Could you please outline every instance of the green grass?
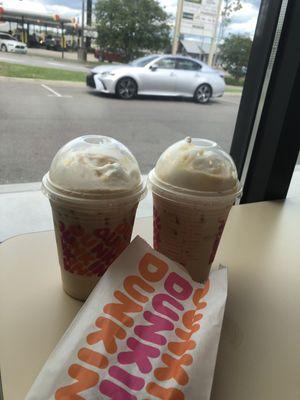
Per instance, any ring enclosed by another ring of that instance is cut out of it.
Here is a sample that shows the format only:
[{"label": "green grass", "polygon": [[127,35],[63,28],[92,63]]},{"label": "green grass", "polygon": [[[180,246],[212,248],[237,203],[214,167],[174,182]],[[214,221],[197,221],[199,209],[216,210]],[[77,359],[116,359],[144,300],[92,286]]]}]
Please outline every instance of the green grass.
[{"label": "green grass", "polygon": [[243,87],[239,86],[226,86],[225,89],[225,93],[242,93]]},{"label": "green grass", "polygon": [[72,71],[68,71],[59,69],[39,67],[30,66],[14,64],[10,63],[0,62],[0,76],[37,79],[50,80],[66,81],[81,82],[85,82],[86,73],[82,72]]},{"label": "green grass", "polygon": [[225,79],[225,81],[227,85],[238,86],[243,86],[245,78],[235,79],[234,77],[230,76],[226,76]]}]

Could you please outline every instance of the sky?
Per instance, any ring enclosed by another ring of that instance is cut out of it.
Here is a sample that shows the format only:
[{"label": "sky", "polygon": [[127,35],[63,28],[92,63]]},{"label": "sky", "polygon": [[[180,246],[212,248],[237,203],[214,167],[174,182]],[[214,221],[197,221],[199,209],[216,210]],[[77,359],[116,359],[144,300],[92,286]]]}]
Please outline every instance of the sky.
[{"label": "sky", "polygon": [[[52,13],[67,17],[79,16],[81,12],[81,8],[82,0],[6,0],[1,0],[5,9],[5,7],[23,10],[31,10],[40,13]],[[232,22],[227,29],[227,33],[241,33],[253,36],[256,24],[259,6],[261,0],[242,0],[242,9],[235,13],[232,19]],[[176,15],[177,0],[158,0],[168,13],[174,16]]]}]

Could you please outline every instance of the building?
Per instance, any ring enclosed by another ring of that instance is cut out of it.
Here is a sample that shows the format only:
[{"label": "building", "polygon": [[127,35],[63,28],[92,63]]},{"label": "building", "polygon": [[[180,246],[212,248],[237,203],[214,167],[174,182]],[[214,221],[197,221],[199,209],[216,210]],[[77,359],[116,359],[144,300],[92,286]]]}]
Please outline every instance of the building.
[{"label": "building", "polygon": [[202,40],[196,40],[184,39],[180,40],[180,47],[181,45],[180,51],[183,55],[187,55],[200,60],[207,62],[210,49],[210,43],[205,42]]}]

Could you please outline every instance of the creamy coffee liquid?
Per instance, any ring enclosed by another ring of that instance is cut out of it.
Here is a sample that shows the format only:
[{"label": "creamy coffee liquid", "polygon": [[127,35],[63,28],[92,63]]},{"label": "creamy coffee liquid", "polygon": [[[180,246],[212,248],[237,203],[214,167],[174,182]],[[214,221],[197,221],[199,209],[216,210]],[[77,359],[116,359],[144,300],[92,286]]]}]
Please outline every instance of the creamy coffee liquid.
[{"label": "creamy coffee liquid", "polygon": [[163,153],[157,162],[155,169],[149,173],[149,183],[153,193],[153,208],[154,212],[153,223],[154,232],[153,237],[155,249],[184,266],[188,271],[194,280],[203,281],[207,279],[229,212],[240,190],[236,169],[232,159],[216,143],[206,140],[188,138],[174,144]]},{"label": "creamy coffee liquid", "polygon": [[124,145],[112,138],[103,136],[90,135],[77,138],[63,146],[54,157],[49,171],[43,178],[42,190],[49,198],[51,205],[64,290],[73,297],[82,300],[86,299],[88,295],[108,267],[130,242],[137,206],[139,201],[145,192],[145,188],[137,161],[131,153]]}]

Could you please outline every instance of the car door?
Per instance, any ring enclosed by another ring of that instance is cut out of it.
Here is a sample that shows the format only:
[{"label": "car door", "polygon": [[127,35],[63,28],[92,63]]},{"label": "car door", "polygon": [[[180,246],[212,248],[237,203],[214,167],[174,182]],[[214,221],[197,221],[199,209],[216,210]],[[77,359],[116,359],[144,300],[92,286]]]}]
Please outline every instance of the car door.
[{"label": "car door", "polygon": [[140,92],[152,94],[174,94],[175,90],[176,72],[176,61],[174,57],[164,57],[149,65],[144,68],[142,79],[142,84],[140,90]]},{"label": "car door", "polygon": [[197,81],[201,73],[201,64],[195,61],[189,59],[183,58],[177,58],[176,63],[176,93],[184,95],[193,95],[197,85]]}]

